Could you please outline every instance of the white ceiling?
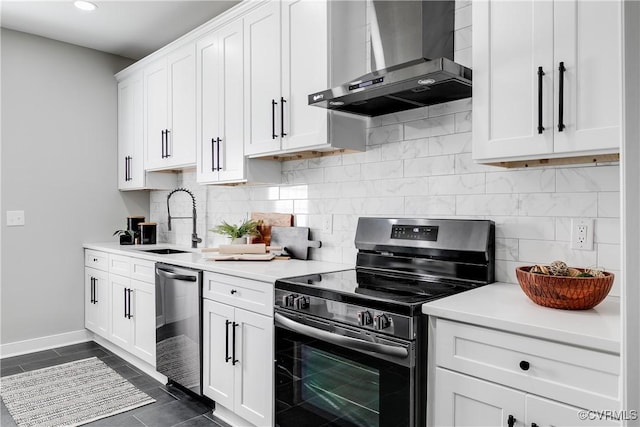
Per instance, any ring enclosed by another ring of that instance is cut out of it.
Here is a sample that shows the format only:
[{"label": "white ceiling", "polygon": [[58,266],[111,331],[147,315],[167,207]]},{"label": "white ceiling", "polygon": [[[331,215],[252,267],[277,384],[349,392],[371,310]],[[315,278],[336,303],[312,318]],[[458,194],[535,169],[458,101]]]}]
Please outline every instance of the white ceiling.
[{"label": "white ceiling", "polygon": [[73,0],[67,1],[54,0],[44,1],[18,0],[0,0],[0,23],[2,27],[33,34],[138,60],[172,41],[235,5],[240,1],[211,0],[207,1],[180,0],[166,1],[149,0],[115,1],[105,0],[92,2],[98,6],[97,10],[90,12],[82,11],[73,6]]}]

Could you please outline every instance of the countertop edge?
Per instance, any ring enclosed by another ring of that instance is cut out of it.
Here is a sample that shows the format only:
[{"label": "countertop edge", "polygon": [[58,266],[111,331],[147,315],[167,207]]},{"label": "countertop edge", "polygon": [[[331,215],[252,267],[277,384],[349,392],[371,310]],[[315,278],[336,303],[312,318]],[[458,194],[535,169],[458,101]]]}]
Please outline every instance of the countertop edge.
[{"label": "countertop edge", "polygon": [[[528,299],[517,284],[501,283],[497,282],[483,287],[445,298],[427,303],[422,306],[422,312],[430,316],[496,329],[519,334],[602,351],[615,354],[621,354],[619,297],[609,297],[593,310],[579,311],[559,310],[538,306]],[[505,311],[497,310],[501,303],[496,301],[496,292],[506,291],[504,301]],[[599,329],[601,319],[610,326]]]}]

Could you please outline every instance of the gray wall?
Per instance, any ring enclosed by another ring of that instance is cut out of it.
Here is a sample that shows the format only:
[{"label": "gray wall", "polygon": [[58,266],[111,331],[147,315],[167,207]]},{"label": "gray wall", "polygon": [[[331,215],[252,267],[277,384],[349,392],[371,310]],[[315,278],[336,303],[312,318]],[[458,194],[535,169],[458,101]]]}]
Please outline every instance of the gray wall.
[{"label": "gray wall", "polygon": [[[130,60],[88,49],[2,28],[1,39],[1,100],[2,104],[1,201],[2,220],[1,271],[1,330],[0,343],[4,344],[84,329],[83,280],[83,243],[114,240],[113,230],[126,227],[126,216],[132,214],[149,215],[149,195],[145,192],[120,193],[117,189],[117,87],[113,74],[130,64]],[[6,210],[25,210],[25,227],[6,227]]]}]

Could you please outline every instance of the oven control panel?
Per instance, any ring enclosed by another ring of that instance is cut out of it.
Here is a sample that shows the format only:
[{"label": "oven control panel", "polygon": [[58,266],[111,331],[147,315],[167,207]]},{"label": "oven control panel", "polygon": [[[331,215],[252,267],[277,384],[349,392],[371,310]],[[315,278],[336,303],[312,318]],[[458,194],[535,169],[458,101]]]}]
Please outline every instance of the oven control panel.
[{"label": "oven control panel", "polygon": [[394,239],[417,240],[424,241],[437,241],[439,226],[428,226],[406,225],[392,225],[391,238]]},{"label": "oven control panel", "polygon": [[311,316],[338,322],[368,330],[381,332],[385,334],[407,339],[414,339],[413,334],[415,330],[414,321],[411,317],[393,313],[384,312],[374,309],[351,304],[344,302],[331,300],[316,296],[312,296],[284,290],[276,289],[275,294],[275,301],[276,309],[286,309],[300,314],[305,313]]}]

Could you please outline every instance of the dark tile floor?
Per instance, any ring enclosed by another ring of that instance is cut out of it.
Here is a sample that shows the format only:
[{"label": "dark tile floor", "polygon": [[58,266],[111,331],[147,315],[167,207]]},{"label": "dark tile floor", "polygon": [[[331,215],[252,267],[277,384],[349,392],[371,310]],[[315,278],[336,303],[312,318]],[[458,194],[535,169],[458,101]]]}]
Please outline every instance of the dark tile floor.
[{"label": "dark tile floor", "polygon": [[[138,426],[157,427],[228,427],[220,421],[215,421],[212,415],[212,406],[193,398],[175,387],[164,385],[139,370],[97,343],[92,341],[4,359],[0,361],[0,373],[1,377],[96,356],[157,401],[153,403],[127,412],[86,424],[87,426],[122,427],[134,427]],[[1,414],[0,423],[1,427],[17,427],[5,406],[3,401],[0,406]]]}]

